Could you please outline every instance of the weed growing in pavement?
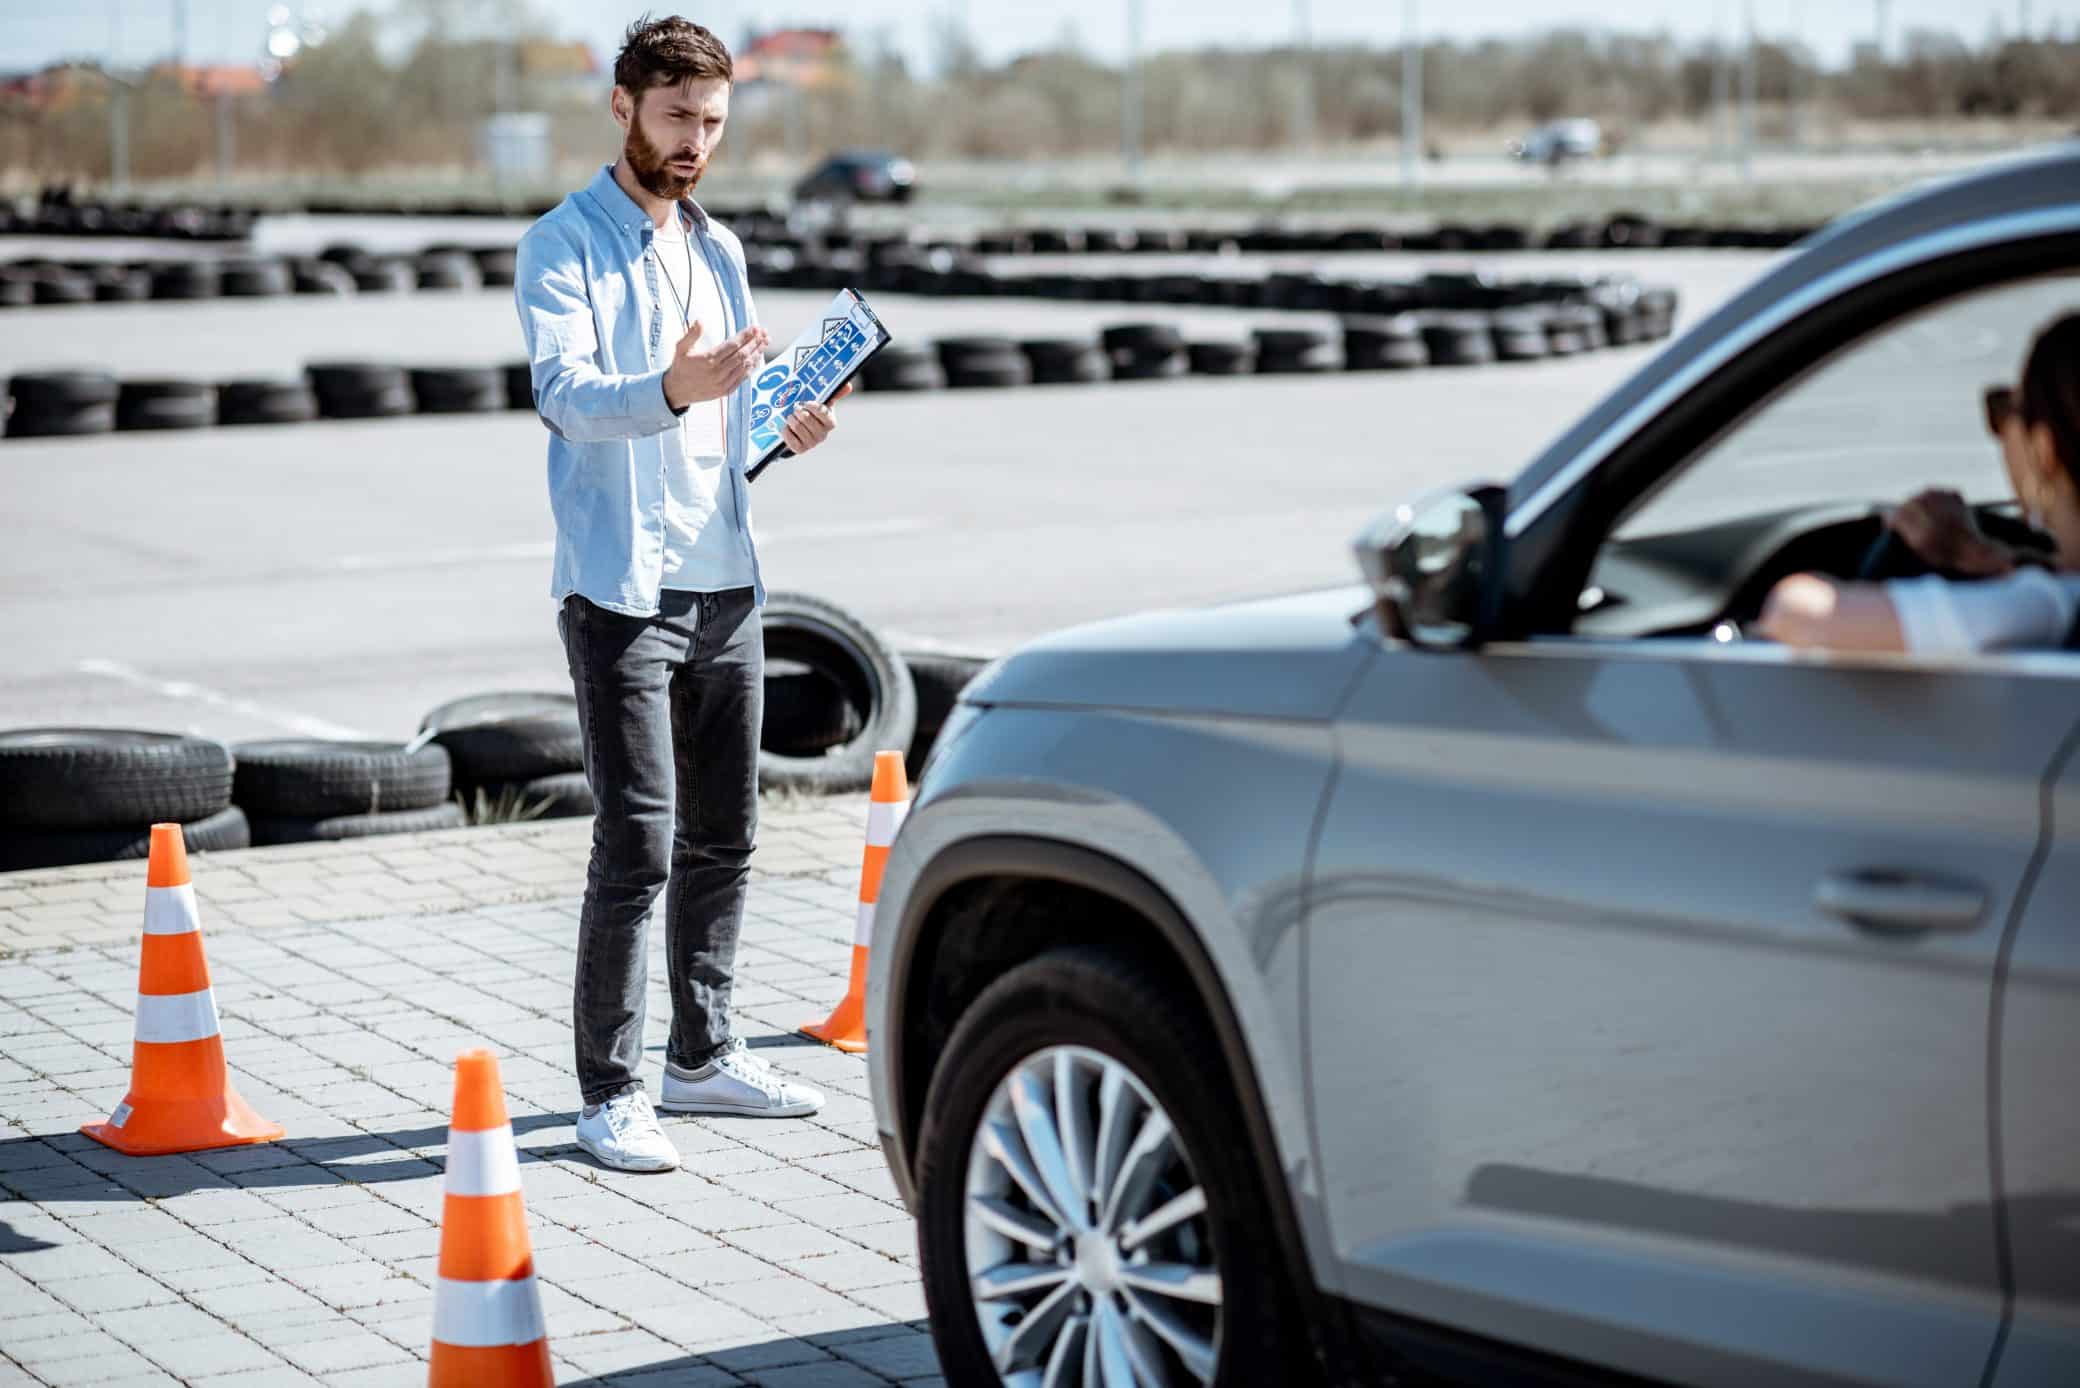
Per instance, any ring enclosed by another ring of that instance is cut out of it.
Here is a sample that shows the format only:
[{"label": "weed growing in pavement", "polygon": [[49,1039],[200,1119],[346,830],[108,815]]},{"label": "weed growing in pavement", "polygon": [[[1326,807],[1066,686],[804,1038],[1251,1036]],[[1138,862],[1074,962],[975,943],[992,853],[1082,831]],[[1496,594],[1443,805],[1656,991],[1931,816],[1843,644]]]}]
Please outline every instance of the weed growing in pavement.
[{"label": "weed growing in pavement", "polygon": [[508,786],[500,789],[496,795],[479,786],[469,799],[459,794],[455,797],[462,805],[469,824],[473,826],[524,822],[543,818],[553,802],[546,796],[531,804],[520,787]]}]

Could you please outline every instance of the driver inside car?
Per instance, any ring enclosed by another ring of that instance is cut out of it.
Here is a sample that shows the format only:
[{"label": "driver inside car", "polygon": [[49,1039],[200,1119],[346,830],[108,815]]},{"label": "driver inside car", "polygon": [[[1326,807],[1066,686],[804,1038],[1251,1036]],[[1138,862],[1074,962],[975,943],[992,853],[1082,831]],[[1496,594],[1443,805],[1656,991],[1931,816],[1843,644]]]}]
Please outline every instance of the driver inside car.
[{"label": "driver inside car", "polygon": [[1963,499],[1953,492],[1926,492],[1901,507],[1889,522],[1901,541],[1942,573],[1881,583],[1848,582],[1809,572],[1789,576],[1772,587],[1755,626],[1757,634],[1794,647],[1959,656],[1998,649],[2056,648],[2069,644],[2080,618],[2080,313],[2069,313],[2046,325],[2031,345],[2019,384],[2010,392],[1988,392],[1988,422],[2002,442],[2004,460],[2026,512],[2050,535],[2049,555],[2027,543],[2009,544],[1983,533]]}]

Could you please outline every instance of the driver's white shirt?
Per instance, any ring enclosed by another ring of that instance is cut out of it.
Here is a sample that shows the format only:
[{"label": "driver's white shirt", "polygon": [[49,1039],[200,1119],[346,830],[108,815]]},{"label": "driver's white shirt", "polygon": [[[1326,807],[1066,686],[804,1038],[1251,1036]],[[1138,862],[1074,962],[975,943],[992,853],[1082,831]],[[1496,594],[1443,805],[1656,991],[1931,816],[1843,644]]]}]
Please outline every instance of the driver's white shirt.
[{"label": "driver's white shirt", "polygon": [[1906,652],[1924,655],[1961,655],[2012,648],[2056,649],[2063,646],[2080,612],[2080,574],[2059,574],[2028,566],[2001,578],[1962,581],[1930,576],[1888,582],[1885,586],[1897,616]]}]

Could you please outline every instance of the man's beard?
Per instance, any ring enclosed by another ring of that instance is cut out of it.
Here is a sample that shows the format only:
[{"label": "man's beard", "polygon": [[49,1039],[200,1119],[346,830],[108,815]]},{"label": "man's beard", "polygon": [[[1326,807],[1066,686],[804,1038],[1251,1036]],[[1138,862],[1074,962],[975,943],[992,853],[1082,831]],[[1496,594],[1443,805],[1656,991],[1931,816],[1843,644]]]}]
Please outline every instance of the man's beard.
[{"label": "man's beard", "polygon": [[623,157],[638,183],[653,196],[674,201],[682,199],[696,186],[705,171],[706,159],[699,160],[691,176],[675,172],[670,166],[670,159],[644,134],[638,121],[631,121],[625,141]]}]

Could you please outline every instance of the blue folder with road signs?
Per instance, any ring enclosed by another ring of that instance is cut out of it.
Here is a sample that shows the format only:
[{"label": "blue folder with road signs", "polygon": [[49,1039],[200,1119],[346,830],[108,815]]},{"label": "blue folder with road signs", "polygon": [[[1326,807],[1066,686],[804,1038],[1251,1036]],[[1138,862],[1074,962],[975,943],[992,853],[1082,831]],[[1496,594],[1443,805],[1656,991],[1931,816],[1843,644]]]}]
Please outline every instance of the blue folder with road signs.
[{"label": "blue folder with road signs", "polygon": [[753,459],[746,476],[753,481],[775,459],[793,455],[781,435],[790,412],[805,399],[823,404],[892,338],[875,314],[855,290],[840,290],[816,321],[756,375],[750,414],[749,456]]}]

